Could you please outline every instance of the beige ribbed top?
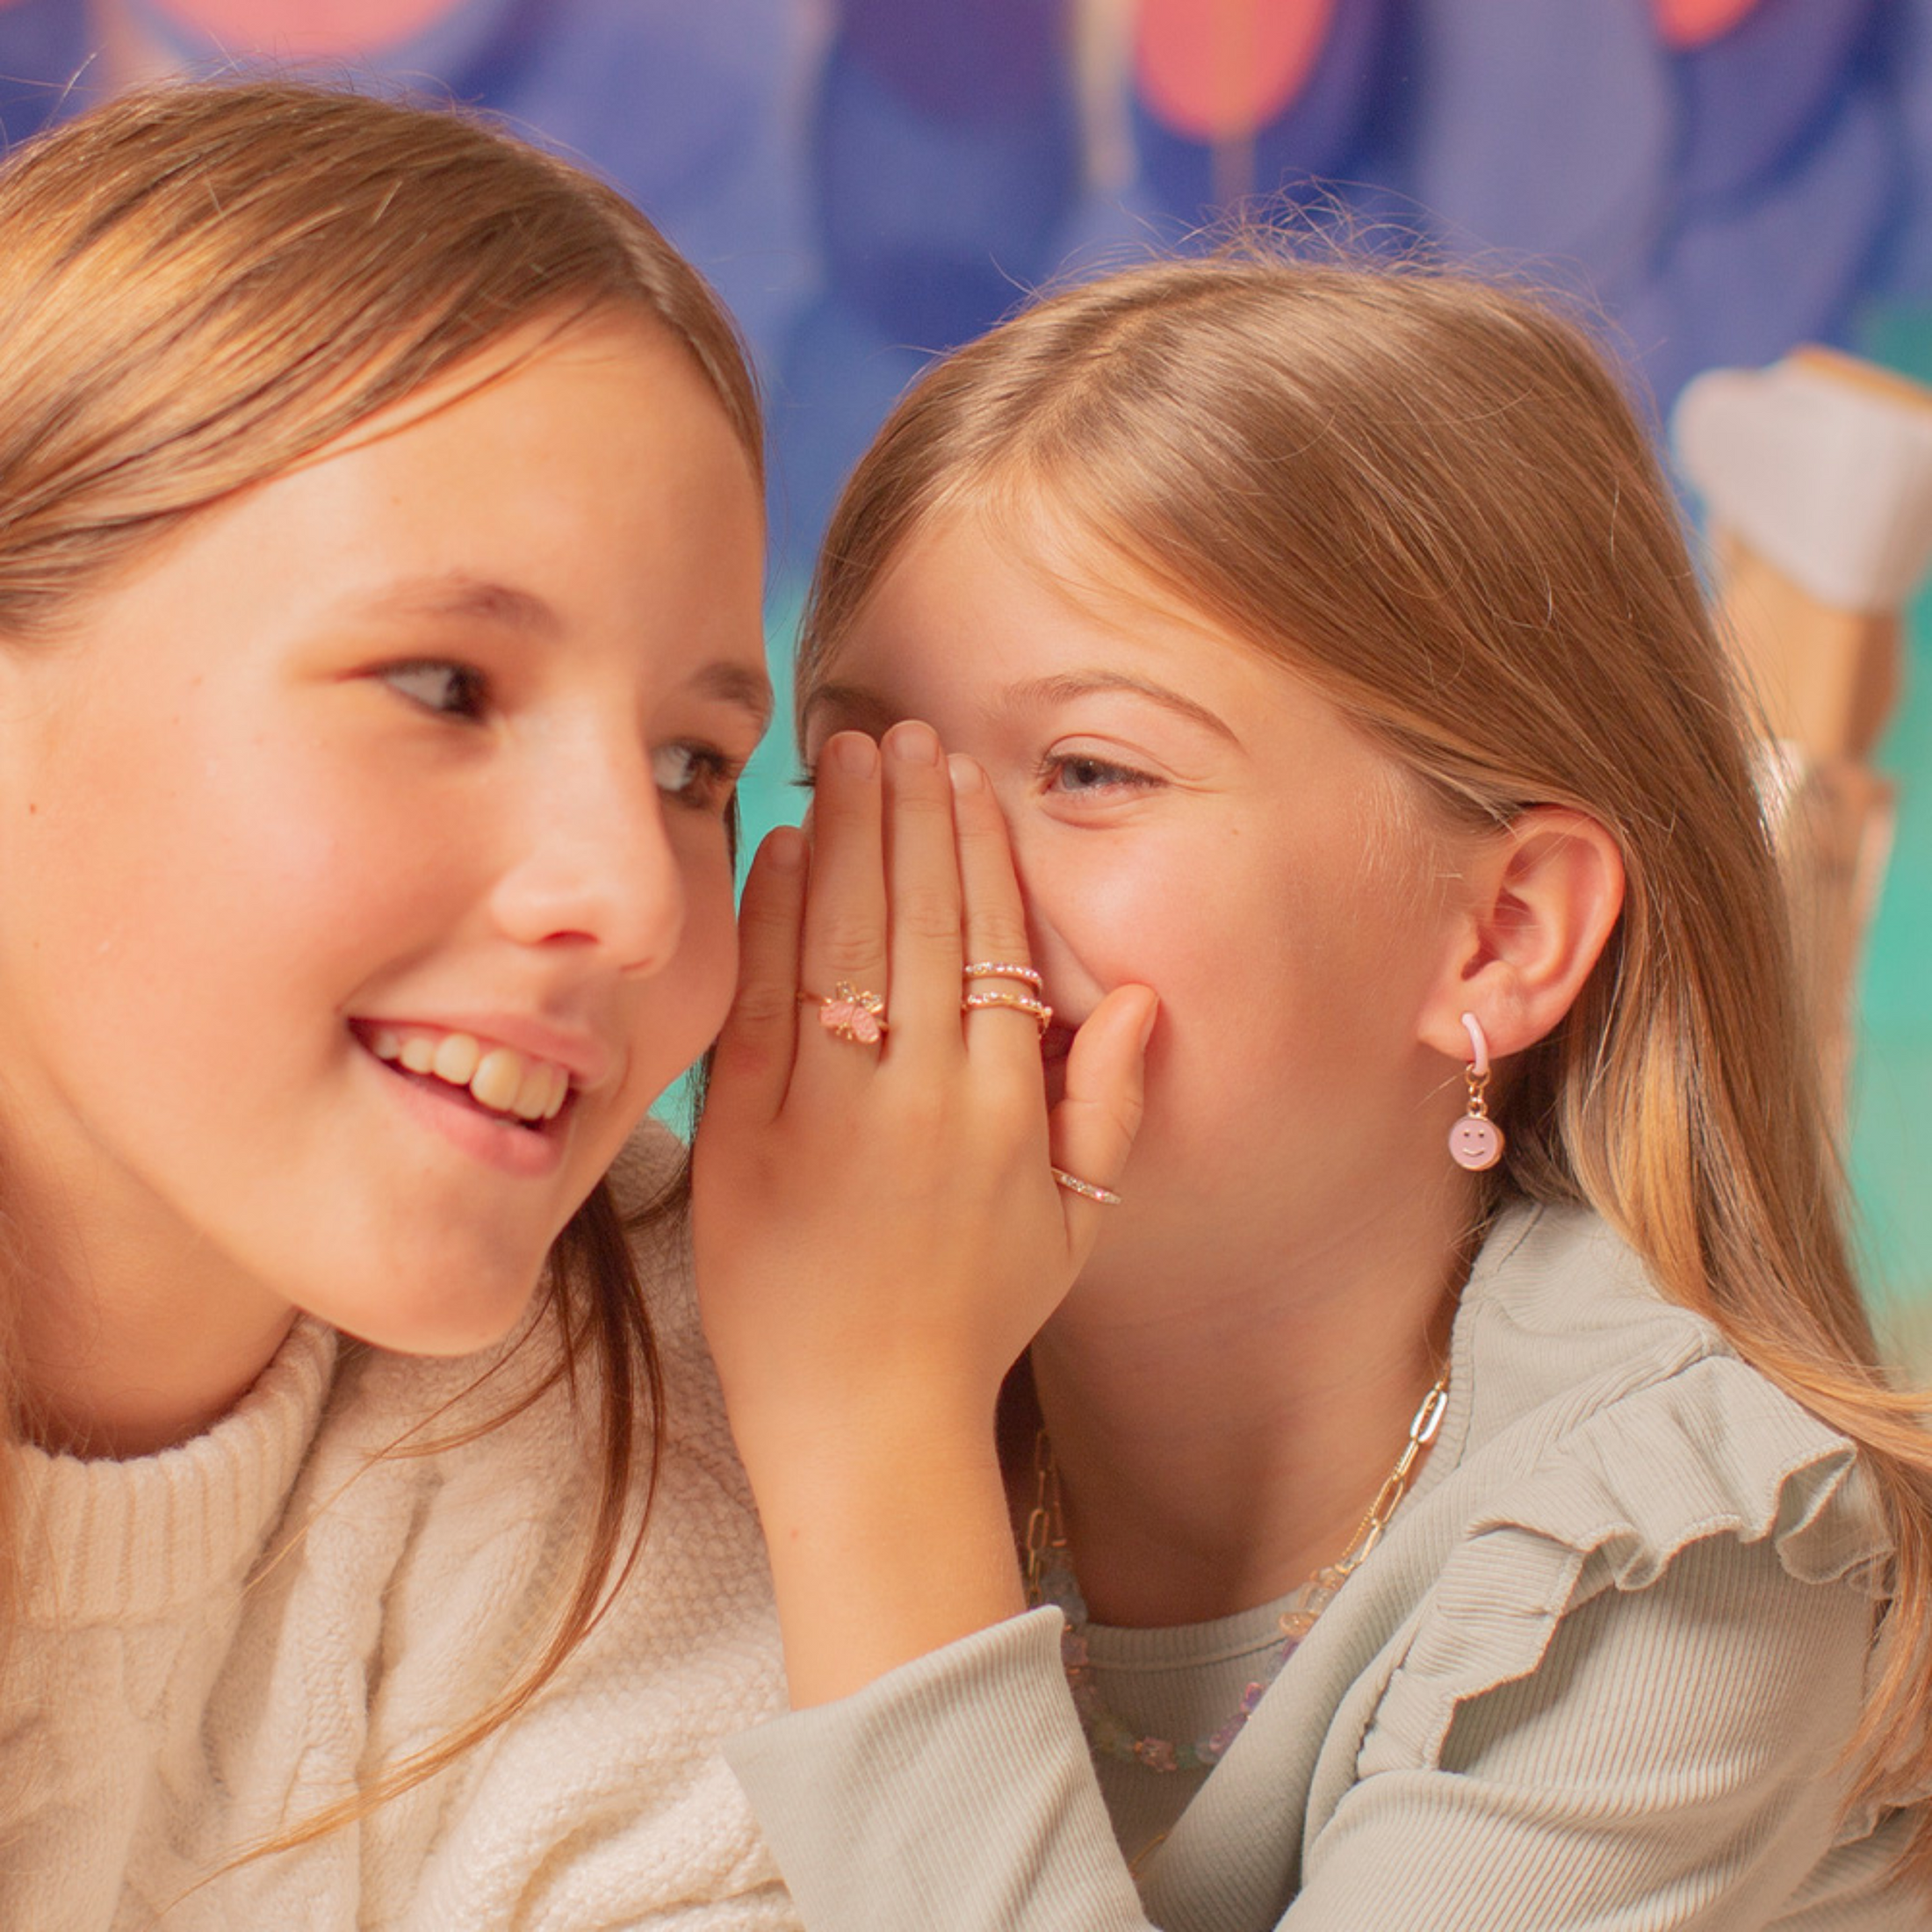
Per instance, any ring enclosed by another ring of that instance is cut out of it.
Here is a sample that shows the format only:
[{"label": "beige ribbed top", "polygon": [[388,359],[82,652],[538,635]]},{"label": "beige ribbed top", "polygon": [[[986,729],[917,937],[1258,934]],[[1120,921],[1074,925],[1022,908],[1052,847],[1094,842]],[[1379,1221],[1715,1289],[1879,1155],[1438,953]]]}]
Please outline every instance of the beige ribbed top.
[{"label": "beige ribbed top", "polygon": [[[1882,1528],[1851,1447],[1736,1359],[1708,1322],[1662,1301],[1629,1251],[1582,1211],[1515,1208],[1501,1217],[1474,1270],[1453,1329],[1449,1410],[1428,1462],[1387,1536],[1288,1662],[1245,1729],[1132,1879],[1060,1670],[1057,1610],[1036,1611],[905,1667],[840,1703],[786,1716],[727,1747],[812,1932],[1644,1932],[1696,1928],[1702,1932],[1924,1932],[1932,1905],[1885,1882],[1910,1815],[1843,1814],[1839,1753],[1857,1723],[1867,1673]],[[1153,1655],[1188,1638],[1143,1633]],[[1110,1779],[1126,1840],[1139,1829]]]}]

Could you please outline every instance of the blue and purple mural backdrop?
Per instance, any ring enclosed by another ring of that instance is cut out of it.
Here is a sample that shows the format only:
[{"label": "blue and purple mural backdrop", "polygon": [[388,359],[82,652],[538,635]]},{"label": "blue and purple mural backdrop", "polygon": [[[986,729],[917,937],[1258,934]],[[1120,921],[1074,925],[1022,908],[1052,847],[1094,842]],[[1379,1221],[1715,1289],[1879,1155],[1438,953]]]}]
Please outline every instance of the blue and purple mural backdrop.
[{"label": "blue and purple mural backdrop", "polygon": [[134,76],[263,58],[479,103],[606,173],[646,208],[718,283],[752,339],[773,400],[782,575],[801,570],[837,481],[887,402],[927,354],[974,335],[1067,263],[1186,235],[1243,198],[1275,196],[1347,213],[1366,235],[1505,259],[1527,256],[1594,294],[1615,317],[1661,401],[1705,365],[1766,361],[1801,338],[1848,342],[1875,299],[1932,296],[1932,0],[0,0],[0,125],[14,138]]},{"label": "blue and purple mural backdrop", "polygon": [[[1661,407],[1701,367],[1766,362],[1807,338],[1865,348],[1932,374],[1932,0],[0,0],[0,123],[10,140],[143,75],[264,59],[479,104],[606,174],[650,212],[710,276],[741,319],[768,386],[774,439],[774,656],[780,660],[812,544],[839,480],[891,400],[929,355],[979,332],[1043,278],[1150,242],[1175,243],[1247,197],[1285,197],[1368,238],[1508,262],[1527,257],[1602,303]],[[1932,702],[1921,689],[1893,739],[1906,792],[1898,857],[1867,976],[1858,1166],[1888,1272],[1932,1299],[1932,1034],[1922,991],[1932,952]],[[753,826],[789,812],[787,747],[774,746],[747,803]]]}]

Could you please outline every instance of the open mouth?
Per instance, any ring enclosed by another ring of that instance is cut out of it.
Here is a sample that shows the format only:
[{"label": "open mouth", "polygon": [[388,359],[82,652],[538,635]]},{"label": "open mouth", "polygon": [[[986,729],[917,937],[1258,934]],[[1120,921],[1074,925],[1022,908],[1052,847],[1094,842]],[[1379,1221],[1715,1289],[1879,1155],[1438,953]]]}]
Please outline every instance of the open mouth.
[{"label": "open mouth", "polygon": [[354,1029],[365,1049],[393,1071],[510,1127],[539,1135],[564,1113],[574,1092],[566,1068],[463,1033],[402,1027],[358,1027]]}]

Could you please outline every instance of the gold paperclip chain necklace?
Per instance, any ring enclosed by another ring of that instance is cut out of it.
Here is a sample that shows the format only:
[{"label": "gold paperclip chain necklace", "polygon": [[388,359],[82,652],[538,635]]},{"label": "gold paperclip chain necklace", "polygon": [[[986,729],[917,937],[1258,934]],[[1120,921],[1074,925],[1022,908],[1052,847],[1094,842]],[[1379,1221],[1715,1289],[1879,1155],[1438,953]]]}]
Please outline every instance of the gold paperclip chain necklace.
[{"label": "gold paperclip chain necklace", "polygon": [[1027,1595],[1029,1607],[1054,1602],[1069,1618],[1063,1640],[1063,1662],[1092,1749],[1098,1755],[1139,1763],[1155,1772],[1206,1769],[1220,1762],[1286,1662],[1350,1577],[1375,1548],[1409,1486],[1417,1461],[1434,1439],[1445,1411],[1449,1373],[1446,1367],[1415,1413],[1403,1449],[1338,1561],[1320,1569],[1292,1595],[1278,1620],[1281,1636],[1261,1677],[1247,1685],[1238,1708],[1208,1737],[1182,1744],[1137,1733],[1106,1709],[1099,1698],[1086,1644],[1087,1609],[1074,1574],[1065,1527],[1059,1478],[1049,1439],[1042,1429],[1035,1440],[1035,1501],[1027,1518],[1025,1548]]}]

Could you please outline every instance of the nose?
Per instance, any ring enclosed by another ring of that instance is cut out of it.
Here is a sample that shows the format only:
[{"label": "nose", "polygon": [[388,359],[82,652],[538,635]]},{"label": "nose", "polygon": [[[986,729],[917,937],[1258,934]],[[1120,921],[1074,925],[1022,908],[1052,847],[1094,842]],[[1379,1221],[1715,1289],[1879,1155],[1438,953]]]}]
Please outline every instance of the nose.
[{"label": "nose", "polygon": [[682,935],[686,912],[685,885],[646,753],[638,746],[583,746],[549,762],[541,782],[533,785],[515,856],[500,876],[490,900],[498,929],[519,944],[594,948],[621,972],[640,976],[659,970],[674,955]]}]

